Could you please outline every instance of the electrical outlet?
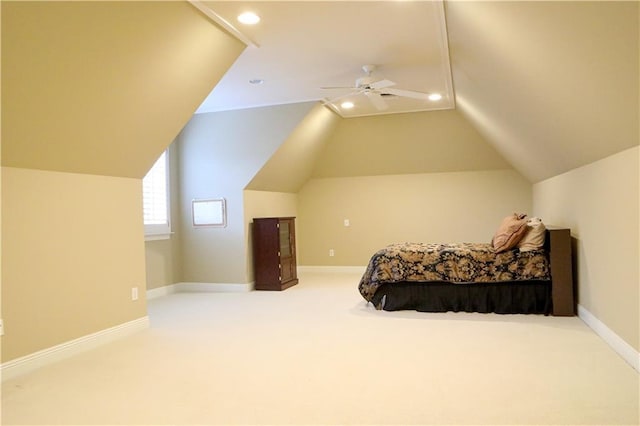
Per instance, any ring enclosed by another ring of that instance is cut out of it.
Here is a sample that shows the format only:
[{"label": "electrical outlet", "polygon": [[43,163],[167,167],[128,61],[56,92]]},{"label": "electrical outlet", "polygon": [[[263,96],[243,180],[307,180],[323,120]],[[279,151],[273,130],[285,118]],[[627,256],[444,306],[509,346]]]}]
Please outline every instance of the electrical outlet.
[{"label": "electrical outlet", "polygon": [[335,255],[334,249],[329,249],[329,256],[332,257]]},{"label": "electrical outlet", "polygon": [[138,300],[138,287],[132,287],[131,292],[131,300],[134,301]]},{"label": "electrical outlet", "polygon": [[4,335],[4,332],[3,321],[4,320],[0,319],[0,336]]}]

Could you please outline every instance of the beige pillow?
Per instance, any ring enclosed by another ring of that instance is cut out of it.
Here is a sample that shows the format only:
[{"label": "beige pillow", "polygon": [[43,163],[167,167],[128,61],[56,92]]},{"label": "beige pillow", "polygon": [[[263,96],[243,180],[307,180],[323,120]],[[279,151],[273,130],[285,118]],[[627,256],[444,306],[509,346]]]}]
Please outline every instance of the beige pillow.
[{"label": "beige pillow", "polygon": [[500,226],[494,235],[492,242],[493,247],[497,253],[509,250],[516,246],[527,231],[527,223],[526,214],[521,214],[515,213],[512,215],[504,218]]},{"label": "beige pillow", "polygon": [[546,233],[546,229],[541,219],[534,216],[527,221],[527,230],[517,246],[521,251],[528,251],[540,249],[544,246]]}]

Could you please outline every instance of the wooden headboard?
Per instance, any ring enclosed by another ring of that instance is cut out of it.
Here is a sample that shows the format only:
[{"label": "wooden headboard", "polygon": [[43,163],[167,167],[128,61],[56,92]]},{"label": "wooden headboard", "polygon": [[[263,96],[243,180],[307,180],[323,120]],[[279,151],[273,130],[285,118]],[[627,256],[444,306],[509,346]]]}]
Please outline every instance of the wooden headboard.
[{"label": "wooden headboard", "polygon": [[545,247],[548,251],[549,255],[552,284],[552,290],[553,316],[576,316],[576,303],[574,293],[571,240],[570,229],[550,226],[547,226],[545,242]]}]

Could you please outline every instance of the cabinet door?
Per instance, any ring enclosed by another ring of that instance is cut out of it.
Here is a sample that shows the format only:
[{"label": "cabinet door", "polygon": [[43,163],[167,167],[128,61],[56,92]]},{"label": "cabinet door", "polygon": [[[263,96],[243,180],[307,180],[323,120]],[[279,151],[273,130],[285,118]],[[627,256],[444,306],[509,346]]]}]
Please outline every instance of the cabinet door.
[{"label": "cabinet door", "polygon": [[294,244],[295,238],[294,223],[292,219],[285,219],[280,221],[279,228],[280,259],[281,269],[281,282],[284,283],[296,279],[295,245]]}]

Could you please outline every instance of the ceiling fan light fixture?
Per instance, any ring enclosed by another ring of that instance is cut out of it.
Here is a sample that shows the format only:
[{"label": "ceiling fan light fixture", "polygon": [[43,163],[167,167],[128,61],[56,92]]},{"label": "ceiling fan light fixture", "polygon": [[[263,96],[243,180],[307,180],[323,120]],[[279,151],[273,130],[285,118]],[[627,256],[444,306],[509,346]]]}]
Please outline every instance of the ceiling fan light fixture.
[{"label": "ceiling fan light fixture", "polygon": [[346,101],[341,103],[341,108],[346,109],[350,109],[354,107],[354,103],[349,101]]},{"label": "ceiling fan light fixture", "polygon": [[428,95],[428,99],[431,101],[438,101],[442,99],[442,95],[438,93],[433,93]]},{"label": "ceiling fan light fixture", "polygon": [[260,17],[256,14],[253,12],[248,11],[239,15],[237,18],[240,23],[247,25],[254,25],[260,22]]}]

